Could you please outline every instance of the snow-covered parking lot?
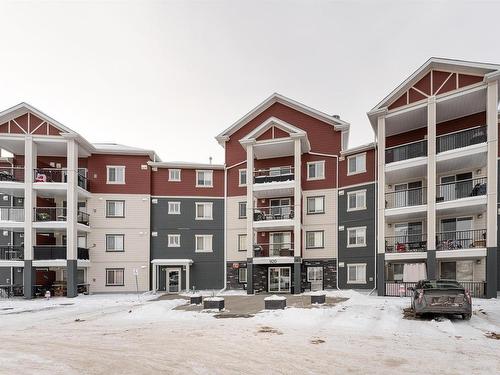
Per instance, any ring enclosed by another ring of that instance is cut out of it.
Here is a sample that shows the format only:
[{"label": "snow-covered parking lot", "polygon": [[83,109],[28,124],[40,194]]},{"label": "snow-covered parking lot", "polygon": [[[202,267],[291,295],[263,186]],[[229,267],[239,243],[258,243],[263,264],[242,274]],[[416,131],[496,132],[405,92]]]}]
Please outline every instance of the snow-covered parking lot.
[{"label": "snow-covered parking lot", "polygon": [[409,299],[372,297],[352,292],[331,292],[332,296],[349,297],[349,299],[332,307],[307,309],[289,308],[283,311],[264,311],[250,318],[236,318],[216,319],[212,313],[174,310],[177,306],[186,303],[184,299],[152,300],[153,296],[143,296],[139,302],[134,295],[111,295],[81,296],[75,299],[55,298],[49,301],[0,300],[0,373],[44,374],[103,373],[135,374],[144,373],[229,374],[303,373],[354,374],[500,374],[500,341],[487,337],[491,332],[500,333],[500,300],[475,300],[474,315],[470,321],[442,319],[434,320],[403,320],[402,308],[409,305]]}]

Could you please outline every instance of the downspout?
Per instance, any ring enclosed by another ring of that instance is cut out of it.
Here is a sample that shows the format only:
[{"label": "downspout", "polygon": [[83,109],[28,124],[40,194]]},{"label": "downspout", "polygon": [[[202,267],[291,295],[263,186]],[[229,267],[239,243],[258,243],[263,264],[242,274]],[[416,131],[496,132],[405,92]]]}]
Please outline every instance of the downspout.
[{"label": "downspout", "polygon": [[339,178],[339,155],[309,152],[309,154],[318,156],[322,156],[331,157],[336,159],[336,183],[335,206],[335,213],[336,235],[336,249],[337,253],[336,262],[336,289],[340,291],[339,284],[339,250],[338,219],[338,209],[339,211],[338,202]]},{"label": "downspout", "polygon": [[377,284],[378,280],[377,275],[377,262],[378,250],[377,252],[378,244],[378,225],[379,227],[378,218],[377,206],[378,200],[378,188],[379,190],[378,181],[378,144],[376,140],[376,136],[374,136],[374,142],[375,146],[374,151],[375,155],[374,156],[375,166],[374,164],[375,172],[375,196],[374,209],[375,221],[374,219],[375,225],[375,233],[374,256],[374,288],[370,291],[369,295],[372,295],[373,292],[377,290]]}]

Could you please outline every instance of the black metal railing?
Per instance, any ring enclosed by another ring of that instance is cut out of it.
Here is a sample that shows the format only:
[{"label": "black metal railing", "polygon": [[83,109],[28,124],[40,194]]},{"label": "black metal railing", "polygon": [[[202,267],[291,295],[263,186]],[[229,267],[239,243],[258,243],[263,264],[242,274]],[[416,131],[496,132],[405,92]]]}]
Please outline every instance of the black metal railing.
[{"label": "black metal railing", "polygon": [[38,222],[55,221],[66,221],[67,217],[67,207],[34,207],[34,221]]},{"label": "black metal railing", "polygon": [[77,259],[84,260],[89,260],[89,249],[80,247],[78,247],[77,250]]},{"label": "black metal railing", "polygon": [[427,156],[427,141],[425,140],[420,141],[404,145],[390,148],[387,148],[385,152],[385,162],[388,163],[396,162],[410,159],[418,157]]},{"label": "black metal railing", "polygon": [[294,168],[291,166],[284,166],[280,167],[267,169],[256,169],[254,172],[254,183],[257,184],[262,183],[277,182],[290,181],[294,180]]},{"label": "black metal railing", "polygon": [[254,256],[256,257],[289,256],[293,256],[294,251],[293,248],[293,243],[271,243],[273,244],[265,243],[260,244],[254,244]]},{"label": "black metal railing", "polygon": [[454,250],[459,249],[482,248],[486,248],[486,229],[474,229],[476,230],[452,231],[442,232],[436,233],[436,250]]},{"label": "black metal railing", "polygon": [[[66,245],[38,245],[34,247],[34,260],[54,260],[67,259],[67,249]],[[89,250],[86,248],[77,247],[77,259],[84,260],[89,260]]]},{"label": "black metal railing", "polygon": [[88,179],[84,171],[83,174],[81,169],[79,169],[77,177],[78,186],[88,191],[90,190],[90,187]]},{"label": "black metal railing", "polygon": [[406,297],[411,297],[413,292],[410,288],[414,288],[416,286],[416,282],[391,281],[385,281],[385,296]]},{"label": "black metal railing", "polygon": [[9,260],[7,261],[23,260],[24,258],[24,250],[23,246],[15,246],[9,245],[7,246],[1,246],[0,249],[0,260]]},{"label": "black metal railing", "polygon": [[408,207],[412,206],[423,205],[427,203],[427,187],[419,187],[421,188],[416,188],[401,190],[390,192],[385,194],[385,203],[387,209],[394,208]]},{"label": "black metal railing", "polygon": [[22,207],[0,207],[0,221],[4,221],[23,222],[24,220],[24,208]]},{"label": "black metal railing", "polygon": [[482,126],[478,127],[456,132],[451,134],[447,134],[440,136],[436,137],[436,153],[438,153],[469,146],[481,143],[487,142],[487,130],[486,126]]},{"label": "black metal railing", "polygon": [[[65,168],[38,168],[34,170],[34,182],[46,182],[51,183],[55,182],[60,183],[66,183],[67,181],[68,170]],[[89,190],[89,184],[88,180],[86,176],[87,172],[86,168],[78,168],[77,179],[77,185],[86,190]]]},{"label": "black metal railing", "polygon": [[453,182],[438,184],[436,194],[437,194],[436,201],[439,202],[450,201],[464,198],[468,197],[486,195],[487,191],[487,178],[485,177],[472,179],[462,180]]},{"label": "black metal railing", "polygon": [[77,222],[88,226],[89,225],[89,221],[90,215],[87,213],[80,211],[78,211],[77,216]]},{"label": "black metal railing", "polygon": [[0,167],[0,181],[15,182],[24,182],[24,167]]},{"label": "black metal railing", "polygon": [[13,285],[9,284],[7,285],[3,284],[5,285],[0,285],[0,298],[6,298],[19,297],[24,295],[23,292],[23,285]]},{"label": "black metal railing", "polygon": [[285,205],[281,206],[275,206],[254,208],[254,221],[276,220],[289,219],[293,219],[294,215],[293,206],[291,205]]},{"label": "black metal railing", "polygon": [[410,234],[406,235],[394,236],[385,237],[386,251],[388,253],[396,253],[419,252],[425,252],[427,248],[427,235],[418,233],[419,234]]}]

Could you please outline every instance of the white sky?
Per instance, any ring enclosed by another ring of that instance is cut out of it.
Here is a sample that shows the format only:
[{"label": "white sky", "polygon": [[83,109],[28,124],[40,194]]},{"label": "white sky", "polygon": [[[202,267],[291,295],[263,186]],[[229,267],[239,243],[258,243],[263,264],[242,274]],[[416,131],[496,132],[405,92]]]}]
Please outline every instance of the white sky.
[{"label": "white sky", "polygon": [[180,160],[206,162],[211,155],[215,162],[223,162],[223,150],[213,138],[275,91],[329,114],[338,114],[351,124],[350,146],[371,142],[373,136],[365,113],[431,56],[500,63],[500,2],[404,2],[262,1],[154,1],[118,2],[64,1],[5,2],[0,0],[0,111],[25,100],[93,142],[114,142],[155,150],[163,160]]}]

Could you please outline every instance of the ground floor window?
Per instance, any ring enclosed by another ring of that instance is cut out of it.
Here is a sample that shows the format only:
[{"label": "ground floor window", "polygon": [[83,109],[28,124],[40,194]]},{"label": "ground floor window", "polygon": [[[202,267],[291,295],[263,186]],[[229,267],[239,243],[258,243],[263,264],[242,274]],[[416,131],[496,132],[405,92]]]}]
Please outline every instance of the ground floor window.
[{"label": "ground floor window", "polygon": [[241,283],[247,283],[247,268],[239,268],[238,271],[238,282]]},{"label": "ground floor window", "polygon": [[114,269],[106,269],[106,286],[123,286],[124,284],[124,269],[122,268],[116,268]]},{"label": "ground floor window", "polygon": [[314,267],[307,267],[307,281],[310,283],[312,291],[321,290],[323,289],[323,267],[320,267],[316,266]]},{"label": "ground floor window", "polygon": [[443,279],[462,281],[473,281],[473,275],[474,261],[454,261],[452,262],[441,262],[440,267],[440,278]]},{"label": "ground floor window", "polygon": [[366,283],[366,264],[348,264],[347,267],[347,283],[359,284],[363,284]]}]

